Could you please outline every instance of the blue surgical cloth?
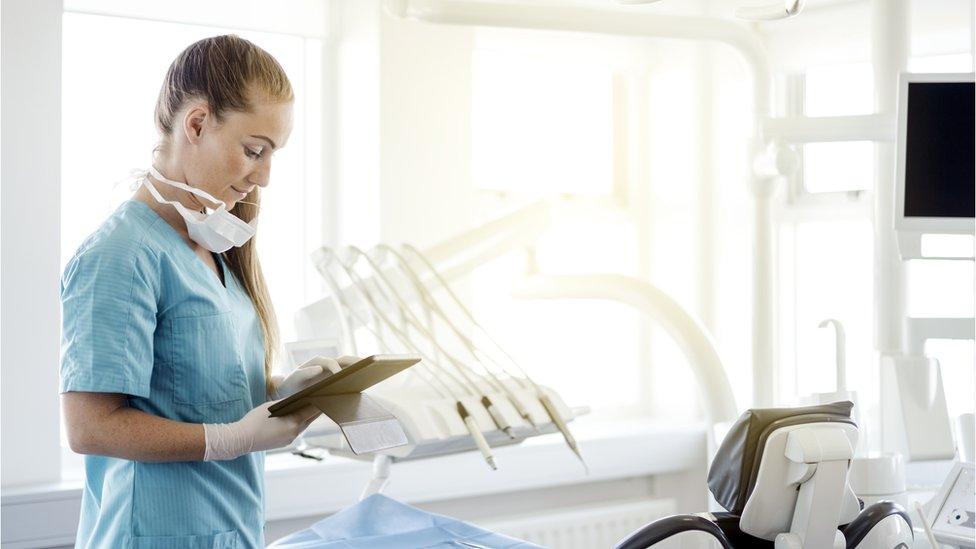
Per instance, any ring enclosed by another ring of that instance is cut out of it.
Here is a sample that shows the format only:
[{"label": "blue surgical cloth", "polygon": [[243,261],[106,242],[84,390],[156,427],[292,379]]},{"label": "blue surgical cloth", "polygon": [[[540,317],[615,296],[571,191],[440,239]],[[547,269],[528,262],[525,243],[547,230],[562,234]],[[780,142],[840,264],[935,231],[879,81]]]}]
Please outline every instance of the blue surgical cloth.
[{"label": "blue surgical cloth", "polygon": [[[143,202],[132,200],[124,202],[79,248],[66,266],[61,281],[62,331],[60,391],[126,394],[129,407],[157,416],[188,423],[223,423],[235,421],[266,400],[263,335],[256,312],[241,283],[218,256],[224,285],[169,224]],[[76,546],[88,548],[264,548],[264,454],[258,451],[229,461],[148,463],[95,455],[85,455],[85,484]]]},{"label": "blue surgical cloth", "polygon": [[373,495],[322,520],[307,529],[294,533],[271,544],[269,548],[282,549],[397,549],[442,548],[462,549],[470,546],[454,542],[462,541],[492,549],[513,548],[523,549],[538,548],[539,546],[486,530],[458,520],[424,511],[399,502],[381,494]]}]

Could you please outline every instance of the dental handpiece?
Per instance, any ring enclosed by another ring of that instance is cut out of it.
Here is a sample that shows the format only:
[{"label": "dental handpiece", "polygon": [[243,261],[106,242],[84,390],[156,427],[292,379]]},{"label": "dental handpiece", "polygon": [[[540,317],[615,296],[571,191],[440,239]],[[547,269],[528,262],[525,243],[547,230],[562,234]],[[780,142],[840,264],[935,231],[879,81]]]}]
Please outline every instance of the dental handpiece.
[{"label": "dental handpiece", "polygon": [[492,452],[482,432],[478,428],[475,420],[459,400],[456,404],[458,413],[463,420],[476,445],[484,458],[493,471],[498,469],[494,459]]}]

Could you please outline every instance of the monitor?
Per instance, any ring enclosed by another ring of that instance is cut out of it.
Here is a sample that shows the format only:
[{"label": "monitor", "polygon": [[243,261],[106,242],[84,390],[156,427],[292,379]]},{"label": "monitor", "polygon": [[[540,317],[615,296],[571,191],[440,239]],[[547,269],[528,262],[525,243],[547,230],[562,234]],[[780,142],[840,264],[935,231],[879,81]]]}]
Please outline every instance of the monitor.
[{"label": "monitor", "polygon": [[974,232],[974,211],[976,207],[976,109],[976,86],[973,73],[903,74],[899,78],[895,222],[897,231],[911,233],[970,234]]},{"label": "monitor", "polygon": [[932,229],[935,233],[939,227],[963,229],[971,227],[976,205],[974,194],[976,183],[976,97],[973,74],[901,74],[899,93],[897,195],[897,216],[902,222],[898,228]]}]

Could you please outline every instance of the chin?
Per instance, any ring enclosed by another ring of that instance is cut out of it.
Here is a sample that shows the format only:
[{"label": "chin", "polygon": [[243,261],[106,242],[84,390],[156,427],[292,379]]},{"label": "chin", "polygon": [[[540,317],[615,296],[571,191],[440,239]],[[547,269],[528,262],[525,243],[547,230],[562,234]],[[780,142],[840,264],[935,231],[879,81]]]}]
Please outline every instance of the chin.
[{"label": "chin", "polygon": [[241,198],[239,194],[232,189],[228,189],[224,196],[220,198],[227,204],[229,208],[242,200],[246,200],[246,198]]}]

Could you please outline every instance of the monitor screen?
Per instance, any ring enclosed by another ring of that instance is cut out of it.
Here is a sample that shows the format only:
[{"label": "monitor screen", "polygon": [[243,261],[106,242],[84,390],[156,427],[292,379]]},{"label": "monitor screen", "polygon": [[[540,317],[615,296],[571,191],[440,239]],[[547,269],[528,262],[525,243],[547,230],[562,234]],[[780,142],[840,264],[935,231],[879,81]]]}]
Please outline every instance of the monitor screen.
[{"label": "monitor screen", "polygon": [[908,87],[905,164],[904,217],[956,218],[974,218],[974,191],[976,176],[974,156],[976,127],[974,84],[970,82],[909,82]]}]

